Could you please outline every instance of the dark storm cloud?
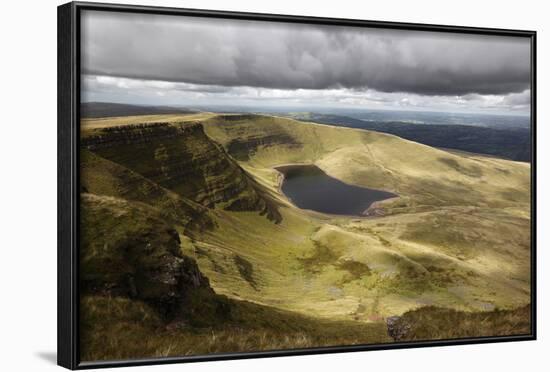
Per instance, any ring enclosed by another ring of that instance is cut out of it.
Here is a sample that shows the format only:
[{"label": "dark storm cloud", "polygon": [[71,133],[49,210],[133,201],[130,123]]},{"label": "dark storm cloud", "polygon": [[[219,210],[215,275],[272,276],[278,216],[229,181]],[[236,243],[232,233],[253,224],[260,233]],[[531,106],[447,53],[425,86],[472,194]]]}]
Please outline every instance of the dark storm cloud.
[{"label": "dark storm cloud", "polygon": [[82,46],[82,67],[85,74],[188,83],[217,86],[208,89],[222,90],[226,87],[243,86],[282,89],[325,89],[329,88],[370,89],[382,92],[404,92],[426,95],[505,94],[524,91],[529,88],[530,66],[529,43],[526,39],[388,30],[241,21],[114,13],[86,12],[83,17]]}]

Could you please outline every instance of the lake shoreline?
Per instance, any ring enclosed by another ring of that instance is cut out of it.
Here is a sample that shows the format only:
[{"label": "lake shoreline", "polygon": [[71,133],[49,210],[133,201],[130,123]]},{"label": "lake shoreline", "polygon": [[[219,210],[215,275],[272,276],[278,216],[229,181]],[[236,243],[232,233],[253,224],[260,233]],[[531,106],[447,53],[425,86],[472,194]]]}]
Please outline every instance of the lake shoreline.
[{"label": "lake shoreline", "polygon": [[[370,188],[346,183],[328,174],[314,163],[286,163],[271,167],[278,172],[277,179],[277,191],[294,207],[307,212],[324,217],[341,218],[378,218],[384,216],[382,204],[388,201],[399,199],[399,195],[389,191]],[[302,169],[309,173],[308,178],[319,178],[314,181],[316,188],[311,188],[307,185],[295,183],[312,182],[298,179],[304,175],[299,173]],[[292,171],[298,172],[292,178],[295,184],[289,185],[288,174]],[[369,204],[363,209],[357,209],[361,202]],[[294,191],[284,190],[285,185],[294,187]],[[353,213],[346,213],[345,208],[355,209]],[[334,193],[341,194],[334,197]],[[332,213],[331,209],[338,211]]]}]

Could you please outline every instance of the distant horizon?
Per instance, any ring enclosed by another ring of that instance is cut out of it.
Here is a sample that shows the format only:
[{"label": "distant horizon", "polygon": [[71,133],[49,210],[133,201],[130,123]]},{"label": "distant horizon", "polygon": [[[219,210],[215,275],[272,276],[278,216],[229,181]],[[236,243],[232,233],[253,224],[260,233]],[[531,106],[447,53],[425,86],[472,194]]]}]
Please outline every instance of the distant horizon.
[{"label": "distant horizon", "polygon": [[[115,104],[146,107],[175,108],[181,109],[208,108],[222,108],[247,109],[247,112],[259,112],[268,113],[272,112],[293,113],[307,112],[312,113],[330,112],[332,110],[367,112],[390,112],[413,113],[427,113],[446,114],[473,115],[500,116],[530,118],[531,112],[500,112],[490,111],[486,112],[462,111],[452,111],[429,109],[412,109],[386,108],[369,108],[353,106],[316,106],[318,107],[304,105],[296,106],[274,105],[258,105],[228,104],[193,104],[193,105],[173,103],[162,104],[140,103],[135,103],[123,101],[99,101],[91,100],[87,101],[81,100],[80,104]],[[276,111],[266,111],[263,109],[279,109]],[[235,110],[236,113],[241,110]]]}]

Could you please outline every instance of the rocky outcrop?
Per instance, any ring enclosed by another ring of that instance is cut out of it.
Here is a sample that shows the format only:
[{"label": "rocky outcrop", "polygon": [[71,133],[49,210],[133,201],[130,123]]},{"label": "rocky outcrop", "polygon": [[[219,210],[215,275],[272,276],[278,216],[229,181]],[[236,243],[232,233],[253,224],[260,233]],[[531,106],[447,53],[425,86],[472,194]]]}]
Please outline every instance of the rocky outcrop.
[{"label": "rocky outcrop", "polygon": [[400,341],[406,339],[411,329],[411,325],[406,322],[402,317],[396,316],[391,316],[386,319],[387,331],[389,336],[393,338],[394,341]]},{"label": "rocky outcrop", "polygon": [[138,205],[119,199],[82,193],[81,203],[82,219],[82,229],[80,249],[80,286],[83,294],[104,295],[126,297],[144,301],[158,310],[161,315],[168,317],[181,311],[185,307],[188,300],[196,292],[214,294],[208,280],[200,271],[194,259],[182,253],[182,249],[179,235],[173,227],[167,224],[157,214],[157,210],[145,205]]},{"label": "rocky outcrop", "polygon": [[210,139],[205,133],[200,123],[149,123],[97,129],[82,139],[81,146],[140,175],[165,188],[208,208],[217,206],[230,210],[259,211],[275,222],[279,222],[281,218],[275,202],[262,187],[253,180],[225,151],[222,146]]}]

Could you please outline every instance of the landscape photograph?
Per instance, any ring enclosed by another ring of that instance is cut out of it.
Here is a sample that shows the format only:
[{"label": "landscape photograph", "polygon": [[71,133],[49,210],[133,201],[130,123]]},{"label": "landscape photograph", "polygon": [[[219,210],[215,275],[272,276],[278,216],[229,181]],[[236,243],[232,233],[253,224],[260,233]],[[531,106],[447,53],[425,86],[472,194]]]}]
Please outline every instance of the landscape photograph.
[{"label": "landscape photograph", "polygon": [[370,345],[528,335],[532,333],[532,193],[531,43],[526,37],[210,17],[82,10],[80,25],[79,232],[79,358],[85,362]]}]

